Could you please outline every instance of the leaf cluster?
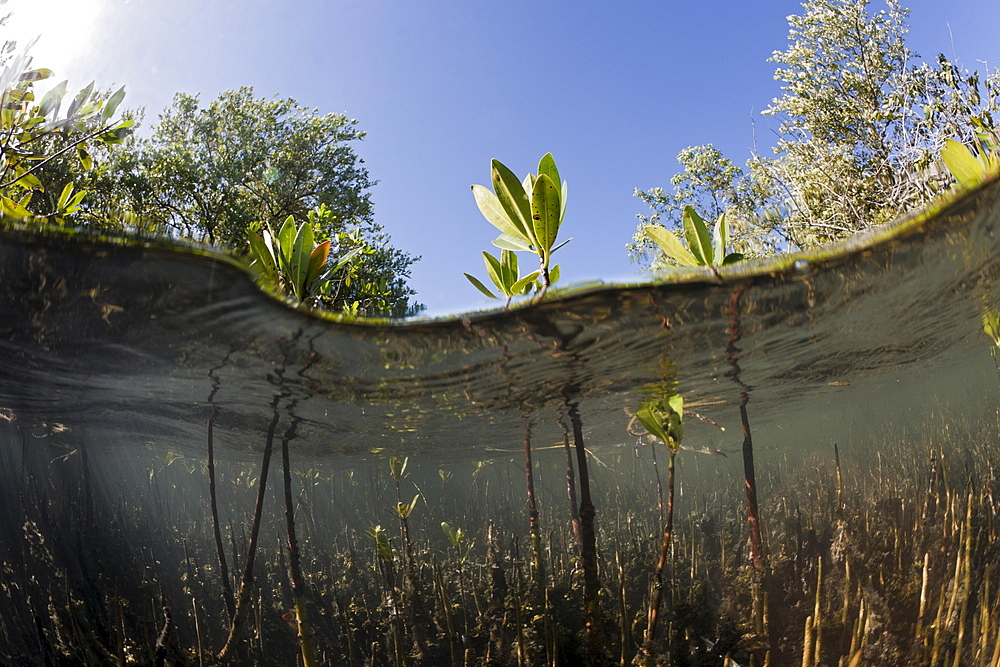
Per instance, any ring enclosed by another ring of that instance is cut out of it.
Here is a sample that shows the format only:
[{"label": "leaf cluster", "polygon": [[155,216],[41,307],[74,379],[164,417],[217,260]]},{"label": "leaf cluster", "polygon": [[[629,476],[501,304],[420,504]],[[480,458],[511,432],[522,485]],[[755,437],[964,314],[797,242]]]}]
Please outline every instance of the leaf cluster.
[{"label": "leaf cluster", "polygon": [[[75,94],[63,110],[63,104],[67,91],[67,81],[56,84],[37,102],[34,90],[35,84],[52,77],[51,69],[31,67],[31,58],[24,54],[13,57],[14,43],[8,42],[2,47],[4,68],[0,74],[0,152],[4,156],[0,166],[0,211],[5,216],[23,220],[31,218],[60,223],[78,211],[87,192],[66,180],[56,186],[46,178],[47,168],[67,155],[75,155],[84,171],[93,168],[92,150],[94,146],[120,145],[133,130],[134,119],[114,119],[125,94],[124,86],[111,95],[95,91],[93,82]],[[32,201],[36,192],[49,196]]]},{"label": "leaf cluster", "polygon": [[[552,254],[567,242],[556,245],[557,236],[565,215],[568,186],[561,178],[551,153],[546,153],[539,162],[537,175],[529,173],[521,180],[507,167],[495,158],[491,162],[491,179],[493,191],[481,185],[473,185],[472,189],[479,211],[501,233],[492,243],[503,250],[499,259],[486,252],[483,253],[488,274],[499,292],[506,297],[506,308],[513,296],[530,292],[534,287],[543,298],[550,284],[558,278],[558,267],[550,267]],[[519,276],[518,264],[515,252],[534,253],[539,259],[539,269],[523,278]],[[498,298],[480,281],[466,272],[467,277],[477,289],[490,298]]]},{"label": "leaf cluster", "polygon": [[331,243],[329,239],[316,244],[313,226],[309,221],[296,225],[294,216],[289,215],[276,235],[265,225],[261,235],[250,234],[250,245],[253,261],[251,265],[267,280],[281,288],[300,302],[320,292],[324,284],[332,281],[334,277],[355,256],[360,252],[360,248],[356,248],[329,262]]},{"label": "leaf cluster", "polygon": [[643,217],[630,248],[636,256],[648,256],[656,269],[664,256],[650,242],[645,226],[661,221],[678,226],[685,206],[708,212],[711,219],[726,213],[733,228],[734,245],[740,252],[757,255],[804,248],[850,236],[927,203],[952,183],[939,154],[950,137],[968,145],[997,134],[1000,104],[1000,69],[971,73],[940,54],[932,63],[919,62],[906,43],[908,13],[897,0],[886,0],[884,8],[874,10],[867,0],[804,0],[801,14],[789,16],[788,45],[770,56],[783,91],[763,113],[778,120],[777,141],[770,156],[754,153],[741,170],[710,145],[685,149],[678,157],[685,170],[672,179],[673,192],[658,188],[635,192],[653,211]]},{"label": "leaf cluster", "polygon": [[680,266],[719,266],[733,263],[744,259],[741,253],[725,253],[728,239],[728,228],[725,211],[721,214],[710,233],[704,219],[690,206],[686,206],[683,213],[684,236],[687,241],[687,248],[671,231],[660,225],[647,225],[643,227],[644,232],[654,241],[664,254]]}]

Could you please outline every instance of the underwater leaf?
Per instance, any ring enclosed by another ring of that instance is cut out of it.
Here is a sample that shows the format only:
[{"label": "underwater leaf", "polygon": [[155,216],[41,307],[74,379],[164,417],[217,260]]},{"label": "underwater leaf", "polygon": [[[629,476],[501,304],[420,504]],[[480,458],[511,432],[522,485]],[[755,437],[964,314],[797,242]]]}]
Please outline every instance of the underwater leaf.
[{"label": "underwater leaf", "polygon": [[662,418],[651,406],[645,405],[636,410],[635,417],[650,434],[664,442],[668,442],[669,436],[662,421]]},{"label": "underwater leaf", "polygon": [[998,347],[1000,347],[1000,313],[993,309],[986,309],[983,313],[981,320],[983,325],[983,330]]},{"label": "underwater leaf", "polygon": [[465,277],[482,293],[489,298],[494,299],[499,298],[491,292],[482,282],[475,277],[468,273],[464,273]]},{"label": "underwater leaf", "polygon": [[698,266],[698,261],[672,232],[660,225],[650,225],[643,226],[643,230],[650,239],[654,241],[657,245],[667,256],[675,261],[681,266]]},{"label": "underwater leaf", "polygon": [[689,205],[684,208],[682,218],[685,235],[690,253],[695,257],[699,265],[708,266],[713,265],[714,255],[708,230],[704,221],[694,208]]},{"label": "underwater leaf", "polygon": [[542,257],[547,258],[555,241],[560,225],[560,197],[558,188],[548,175],[542,173],[535,181],[532,192],[530,209],[531,209],[532,224],[538,249]]},{"label": "underwater leaf", "polygon": [[421,494],[417,494],[409,504],[398,502],[396,508],[397,513],[402,519],[406,519],[412,514]]},{"label": "underwater leaf", "polygon": [[389,460],[390,475],[394,480],[399,481],[406,476],[406,469],[408,465],[408,457],[404,457],[401,461],[397,456],[391,456]]}]

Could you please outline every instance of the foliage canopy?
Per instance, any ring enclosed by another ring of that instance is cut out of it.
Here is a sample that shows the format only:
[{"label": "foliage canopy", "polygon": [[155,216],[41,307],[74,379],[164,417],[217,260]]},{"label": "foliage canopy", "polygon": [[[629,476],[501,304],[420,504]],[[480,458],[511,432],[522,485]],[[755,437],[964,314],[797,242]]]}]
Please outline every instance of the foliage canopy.
[{"label": "foliage canopy", "polygon": [[318,304],[356,314],[402,316],[415,313],[422,307],[410,301],[415,292],[405,284],[415,258],[392,247],[383,228],[375,222],[369,190],[374,184],[352,144],[365,136],[354,120],[340,114],[321,114],[290,99],[257,98],[251,86],[224,92],[204,108],[196,95],[178,93],[148,137],[129,141],[96,170],[89,185],[98,194],[81,216],[92,224],[133,227],[148,232],[184,237],[220,245],[243,255],[250,252],[251,239],[259,239],[265,230],[281,230],[289,217],[310,225],[314,240],[330,242],[328,256],[332,262],[349,255],[334,289]]},{"label": "foliage canopy", "polygon": [[724,211],[729,217],[736,249],[753,256],[798,249],[843,238],[925,204],[952,182],[939,157],[948,137],[974,143],[996,134],[1000,94],[1000,70],[991,70],[982,77],[939,55],[933,64],[923,63],[905,44],[908,11],[896,0],[886,0],[884,8],[873,12],[867,0],[805,0],[802,14],[789,16],[788,47],[769,58],[777,65],[774,78],[782,83],[782,93],[763,113],[778,119],[778,138],[771,157],[754,154],[742,170],[710,144],[687,148],[677,156],[683,170],[672,179],[673,192],[658,188],[635,192],[653,211],[643,216],[630,250],[656,268],[670,262],[651,245],[643,227],[655,223],[679,229],[685,207],[690,205],[716,220]]}]

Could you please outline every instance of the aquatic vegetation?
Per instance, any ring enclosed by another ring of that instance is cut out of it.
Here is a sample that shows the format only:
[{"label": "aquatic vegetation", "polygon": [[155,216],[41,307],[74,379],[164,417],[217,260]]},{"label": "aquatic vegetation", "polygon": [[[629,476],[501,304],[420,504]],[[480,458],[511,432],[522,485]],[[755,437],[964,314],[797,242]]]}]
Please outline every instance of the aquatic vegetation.
[{"label": "aquatic vegetation", "polygon": [[[993,237],[997,183],[870,237],[869,244],[785,260],[698,272],[697,280],[595,289],[517,309],[406,325],[329,321],[261,295],[238,264],[180,250],[0,229],[0,291],[5,372],[0,382],[0,664],[77,664],[598,665],[639,663],[667,665],[994,665],[1000,662],[1000,530],[995,443],[998,421],[992,314],[1000,259]],[[280,450],[281,484],[269,470]]]}]

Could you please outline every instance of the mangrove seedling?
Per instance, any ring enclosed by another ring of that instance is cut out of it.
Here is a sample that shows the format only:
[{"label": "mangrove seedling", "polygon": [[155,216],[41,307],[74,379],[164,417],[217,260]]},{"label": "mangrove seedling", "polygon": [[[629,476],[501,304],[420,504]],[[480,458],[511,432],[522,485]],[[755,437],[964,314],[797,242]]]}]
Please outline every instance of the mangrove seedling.
[{"label": "mangrove seedling", "polygon": [[[513,251],[503,248],[499,259],[487,252],[483,251],[484,260],[488,274],[499,293],[507,298],[503,308],[508,309],[513,296],[526,295],[537,285],[537,281],[540,275],[539,269],[523,277],[519,276],[519,271],[517,255]],[[478,279],[470,274],[464,273],[468,280],[483,294],[492,299],[501,298],[496,295]],[[550,281],[555,282],[558,278],[558,264],[550,270]]]},{"label": "mangrove seedling", "polygon": [[726,247],[728,240],[728,225],[725,212],[721,214],[710,233],[707,224],[691,205],[685,207],[682,215],[684,234],[687,244],[687,248],[676,235],[661,225],[655,224],[645,225],[643,229],[646,234],[666,255],[680,266],[716,266],[727,265],[743,259],[743,255],[739,253],[726,253]]},{"label": "mangrove seedling", "polygon": [[260,235],[250,232],[249,239],[252,261],[250,266],[264,278],[301,302],[318,291],[323,284],[329,282],[362,249],[356,248],[329,262],[331,243],[328,239],[316,245],[313,225],[308,221],[296,226],[294,216],[289,215],[277,233],[273,234],[269,227],[265,225]]},{"label": "mangrove seedling", "polygon": [[657,395],[639,405],[635,413],[635,417],[648,433],[662,442],[667,447],[669,454],[667,494],[667,512],[660,554],[653,576],[653,589],[650,604],[644,645],[639,657],[639,664],[649,664],[649,649],[654,639],[662,598],[663,583],[662,578],[670,548],[673,525],[675,459],[684,435],[683,414],[683,397],[673,392],[677,383],[668,380],[650,389]]},{"label": "mangrove seedling", "polygon": [[[568,189],[566,182],[562,181],[551,153],[547,153],[539,162],[537,175],[529,173],[522,181],[508,168],[496,159],[491,160],[491,176],[493,191],[481,185],[473,185],[472,190],[478,206],[485,218],[502,233],[492,243],[504,250],[529,252],[539,257],[539,268],[537,278],[539,301],[554,281],[555,269],[551,267],[551,255],[568,241],[558,245],[554,244],[564,217]],[[482,284],[468,276],[475,286],[483,292]],[[516,280],[503,283],[513,290]],[[499,290],[502,283],[495,280]]]}]

